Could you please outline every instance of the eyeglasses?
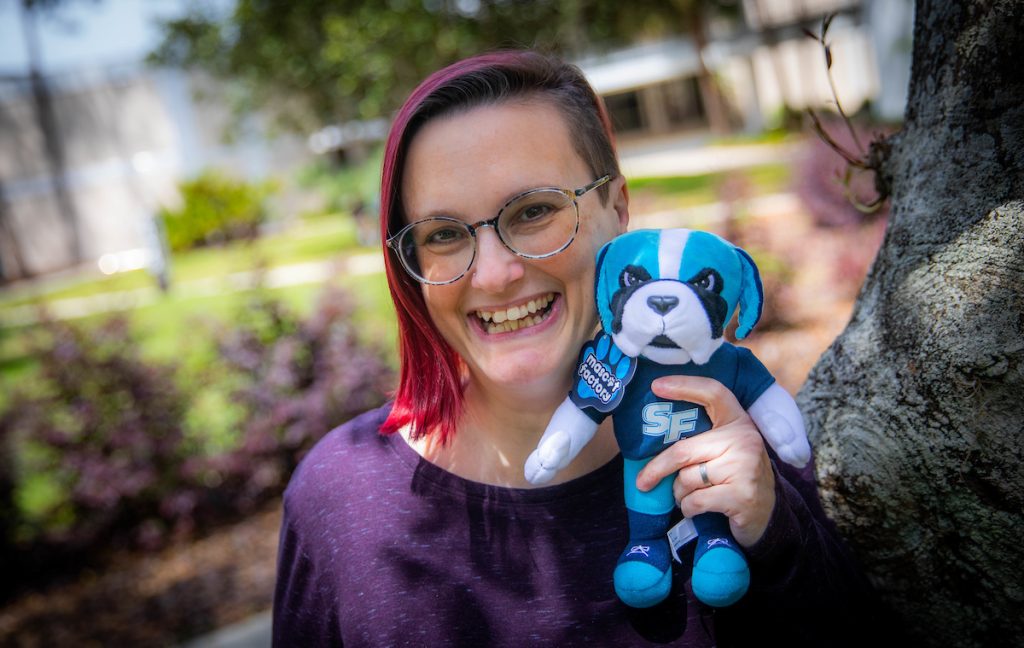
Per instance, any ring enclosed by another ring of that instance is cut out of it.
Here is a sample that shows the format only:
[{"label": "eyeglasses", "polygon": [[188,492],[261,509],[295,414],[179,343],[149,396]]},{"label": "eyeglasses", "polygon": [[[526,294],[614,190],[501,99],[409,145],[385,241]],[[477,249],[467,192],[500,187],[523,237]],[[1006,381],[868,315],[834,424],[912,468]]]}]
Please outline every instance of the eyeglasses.
[{"label": "eyeglasses", "polygon": [[472,266],[477,250],[477,230],[487,226],[493,227],[503,245],[514,254],[526,259],[542,259],[560,253],[572,243],[578,230],[579,222],[578,198],[610,181],[611,175],[606,175],[576,190],[548,187],[529,190],[510,199],[493,218],[470,224],[458,219],[444,216],[427,218],[407,225],[387,240],[387,245],[396,252],[405,270],[419,282],[431,285],[450,284],[460,279]]}]

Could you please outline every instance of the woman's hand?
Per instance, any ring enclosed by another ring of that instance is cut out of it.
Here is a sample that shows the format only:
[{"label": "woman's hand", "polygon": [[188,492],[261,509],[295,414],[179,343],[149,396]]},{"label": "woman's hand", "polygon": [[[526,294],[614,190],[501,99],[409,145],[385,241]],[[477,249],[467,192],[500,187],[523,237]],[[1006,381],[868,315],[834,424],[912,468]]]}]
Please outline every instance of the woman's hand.
[{"label": "woman's hand", "polygon": [[[741,546],[750,547],[760,539],[766,529],[775,504],[775,482],[773,470],[762,437],[757,428],[729,390],[714,379],[685,376],[672,376],[657,379],[651,386],[655,395],[667,399],[688,401],[704,405],[713,425],[711,430],[678,441],[651,460],[637,477],[637,487],[646,492],[668,475],[678,473],[673,486],[674,497],[687,517],[710,511],[723,512],[729,519],[732,533]],[[699,466],[704,463],[710,487],[703,482]]]}]

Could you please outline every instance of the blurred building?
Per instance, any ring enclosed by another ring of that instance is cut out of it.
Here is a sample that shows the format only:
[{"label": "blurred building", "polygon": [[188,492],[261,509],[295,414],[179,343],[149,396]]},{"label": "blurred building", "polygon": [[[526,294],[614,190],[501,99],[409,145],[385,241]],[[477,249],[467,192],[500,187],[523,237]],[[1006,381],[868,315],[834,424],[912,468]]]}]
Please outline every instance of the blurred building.
[{"label": "blurred building", "polygon": [[809,38],[804,30],[819,34],[824,15],[835,14],[828,33],[833,62],[832,75],[845,112],[853,114],[870,102],[873,117],[885,121],[901,121],[909,79],[913,6],[911,0],[743,0],[741,20],[712,19],[707,26],[707,46],[699,53],[693,39],[685,38],[646,44],[579,61],[580,66],[605,101],[619,134],[625,138],[707,129],[712,125],[708,111],[709,102],[699,83],[702,64],[716,80],[731,129],[757,133],[766,127],[782,125],[788,115],[808,107],[827,108],[834,104],[827,77],[823,51],[819,43]]},{"label": "blurred building", "polygon": [[153,218],[161,206],[173,206],[178,199],[177,182],[214,166],[245,179],[260,179],[293,168],[311,157],[301,137],[281,137],[269,142],[257,117],[231,130],[233,139],[224,139],[233,118],[220,96],[221,86],[201,75],[166,69],[154,69],[135,62],[70,70],[44,76],[63,162],[63,185],[71,205],[62,204],[38,113],[38,99],[30,74],[0,79],[0,277],[9,279],[50,272],[84,264],[93,266],[106,254],[104,270],[129,269],[144,264],[158,239]]}]

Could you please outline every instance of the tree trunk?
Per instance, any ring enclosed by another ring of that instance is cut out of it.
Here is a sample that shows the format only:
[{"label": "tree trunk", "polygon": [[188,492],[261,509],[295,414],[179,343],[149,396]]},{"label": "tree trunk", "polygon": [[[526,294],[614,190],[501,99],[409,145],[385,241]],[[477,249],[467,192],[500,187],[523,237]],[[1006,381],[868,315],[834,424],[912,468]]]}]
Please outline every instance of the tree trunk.
[{"label": "tree trunk", "polygon": [[[0,179],[0,284],[13,279],[29,277],[33,275],[25,262],[19,237],[12,219],[13,214],[7,201],[2,179]],[[3,253],[5,248],[10,253],[6,258]]]},{"label": "tree trunk", "polygon": [[704,56],[708,43],[703,8],[700,2],[693,2],[690,6],[690,15],[687,21],[697,54],[698,71],[697,78],[700,97],[711,131],[717,134],[728,134],[731,130],[727,105],[723,98],[717,81],[705,63]]},{"label": "tree trunk", "polygon": [[863,287],[849,325],[818,362],[799,396],[818,459],[818,478],[827,509],[862,560],[883,597],[901,615],[916,644],[963,645],[1024,645],[1024,463],[1024,84],[1024,4],[1018,0],[975,1],[918,0],[915,11],[913,66],[904,129],[872,151],[882,160],[881,183],[891,187],[892,209],[886,238]]},{"label": "tree trunk", "polygon": [[84,259],[84,255],[77,208],[68,186],[66,162],[61,133],[47,82],[41,71],[41,54],[35,14],[36,8],[27,0],[22,0],[22,25],[29,61],[30,71],[29,75],[35,107],[36,118],[43,138],[44,150],[50,171],[53,190],[59,212],[66,225],[66,231],[68,239],[68,252],[71,263],[78,264]]}]

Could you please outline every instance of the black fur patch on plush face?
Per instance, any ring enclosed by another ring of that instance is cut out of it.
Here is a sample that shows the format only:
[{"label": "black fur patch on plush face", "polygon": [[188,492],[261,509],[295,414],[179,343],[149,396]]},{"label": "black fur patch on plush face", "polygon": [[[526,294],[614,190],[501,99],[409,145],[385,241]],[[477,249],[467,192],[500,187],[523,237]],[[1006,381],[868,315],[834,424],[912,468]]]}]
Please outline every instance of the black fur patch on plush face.
[{"label": "black fur patch on plush face", "polygon": [[611,310],[614,315],[612,325],[612,333],[616,334],[622,331],[622,318],[626,303],[632,294],[644,284],[652,280],[652,276],[645,267],[634,265],[627,265],[620,275],[619,280],[620,289],[613,295],[610,306]]},{"label": "black fur patch on plush face", "polygon": [[692,278],[686,282],[694,291],[707,312],[711,326],[713,339],[722,337],[728,311],[727,301],[720,296],[724,286],[721,274],[713,268],[704,268]]}]

